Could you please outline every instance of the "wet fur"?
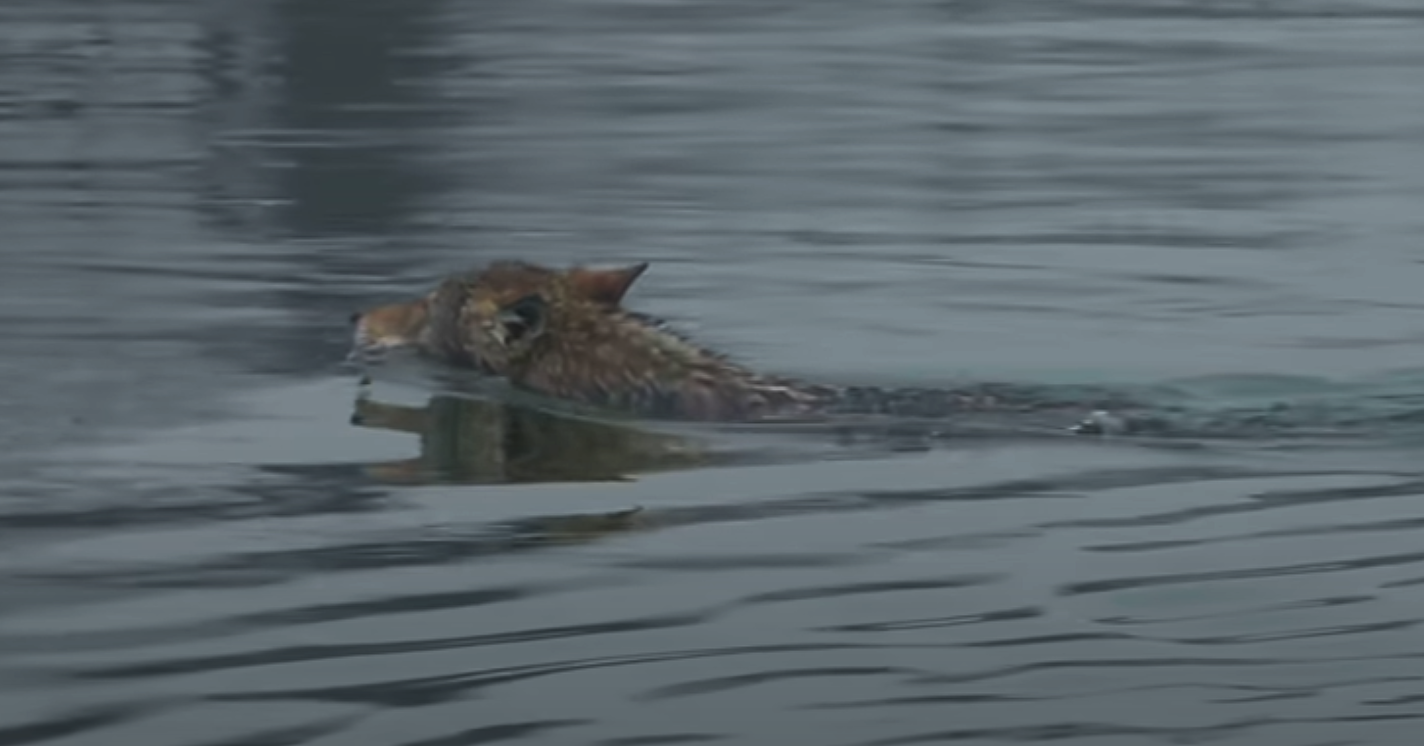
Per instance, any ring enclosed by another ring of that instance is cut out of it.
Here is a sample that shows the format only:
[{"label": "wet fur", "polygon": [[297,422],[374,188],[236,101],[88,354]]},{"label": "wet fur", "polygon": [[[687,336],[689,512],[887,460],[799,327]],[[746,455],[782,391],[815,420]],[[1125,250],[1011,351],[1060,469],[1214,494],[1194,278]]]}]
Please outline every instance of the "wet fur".
[{"label": "wet fur", "polygon": [[833,389],[758,374],[674,331],[659,319],[617,308],[593,307],[576,299],[564,298],[545,303],[546,329],[535,338],[508,346],[507,379],[514,385],[554,397],[650,417],[695,420],[733,421],[784,417],[802,418],[815,412],[835,396]]},{"label": "wet fur", "polygon": [[421,300],[379,308],[356,316],[356,340],[383,340],[387,346],[413,346],[442,361],[506,378],[515,387],[562,400],[652,418],[730,422],[773,419],[818,419],[833,413],[882,414],[938,417],[973,409],[996,408],[1001,402],[993,392],[944,389],[885,390],[871,387],[834,387],[757,373],[675,331],[663,320],[623,308],[622,298],[647,265],[599,270],[577,267],[563,271],[524,262],[504,261],[448,278]]}]

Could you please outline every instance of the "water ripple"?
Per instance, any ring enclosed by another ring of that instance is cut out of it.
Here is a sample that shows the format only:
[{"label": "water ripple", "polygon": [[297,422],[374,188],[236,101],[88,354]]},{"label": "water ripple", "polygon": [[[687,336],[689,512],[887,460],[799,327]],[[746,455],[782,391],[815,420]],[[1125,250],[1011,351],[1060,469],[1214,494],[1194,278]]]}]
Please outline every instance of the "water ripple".
[{"label": "water ripple", "polygon": [[585,724],[590,721],[567,719],[551,719],[536,721],[514,722],[468,729],[447,736],[411,741],[404,741],[394,746],[473,746],[483,744],[522,740],[529,736],[539,735],[556,730]]},{"label": "water ripple", "polygon": [[710,614],[608,621],[591,624],[526,629],[515,632],[404,642],[388,642],[359,645],[312,645],[265,649],[256,652],[223,656],[213,656],[176,660],[146,662],[141,664],[84,670],[73,673],[74,678],[97,679],[127,679],[165,676],[357,657],[362,658],[491,646],[501,646],[560,639],[649,631],[702,623],[710,620]]},{"label": "water ripple", "polygon": [[602,740],[597,742],[596,746],[674,746],[681,744],[704,743],[727,739],[727,736],[707,733],[668,733],[656,735],[616,737]]},{"label": "water ripple", "polygon": [[309,743],[348,730],[358,718],[335,718],[318,724],[267,729],[232,737],[201,742],[201,746],[296,746]]},{"label": "water ripple", "polygon": [[662,662],[790,652],[821,652],[865,647],[839,644],[787,644],[781,645],[747,646],[708,650],[694,650],[563,661],[552,663],[515,666],[460,674],[385,681],[376,684],[299,689],[275,689],[258,692],[239,692],[209,695],[211,699],[227,701],[300,700],[319,702],[362,703],[391,707],[421,707],[462,698],[488,688],[568,673]]},{"label": "water ripple", "polygon": [[856,742],[862,746],[904,746],[961,741],[1033,742],[1074,740],[1129,736],[1150,736],[1168,743],[1187,743],[1216,740],[1287,725],[1333,724],[1362,722],[1409,721],[1424,719],[1424,715],[1396,714],[1287,719],[1265,718],[1245,718],[1213,725],[1168,727],[1130,726],[1101,722],[1063,722],[1029,726],[939,731],[908,736]]},{"label": "water ripple", "polygon": [[21,746],[57,740],[137,720],[156,711],[155,709],[130,705],[68,710],[61,716],[14,726],[0,728],[0,743],[9,746]]},{"label": "water ripple", "polygon": [[815,599],[838,598],[862,595],[910,591],[955,589],[971,587],[993,582],[1002,576],[980,575],[914,580],[899,580],[861,584],[791,589],[760,594],[743,599],[742,604],[756,604],[805,601]]},{"label": "water ripple", "polygon": [[1411,552],[1396,555],[1368,556],[1329,562],[1312,562],[1268,567],[1242,568],[1216,572],[1187,573],[1145,576],[1126,576],[1104,580],[1069,583],[1058,588],[1061,595],[1075,595],[1103,593],[1149,587],[1209,582],[1226,580],[1233,581],[1296,575],[1343,572],[1372,568],[1412,564],[1424,561],[1424,552]]},{"label": "water ripple", "polygon": [[1031,619],[1043,616],[1045,610],[1035,607],[1024,607],[936,618],[912,619],[882,622],[846,624],[815,628],[823,631],[873,633],[916,630],[977,624],[986,624]]},{"label": "water ripple", "polygon": [[[455,746],[479,743],[681,744],[1214,743],[1248,746],[1398,746],[1418,737],[1422,471],[1421,256],[1424,12],[1406,0],[1259,2],[858,3],[849,0],[479,3],[386,0],[247,2],[20,0],[0,4],[7,64],[0,66],[0,374],[0,745]],[[1057,419],[860,422],[841,427],[655,428],[493,404],[478,382],[428,365],[390,374],[390,401],[352,400],[351,372],[340,367],[353,309],[415,296],[448,272],[510,256],[554,264],[652,262],[627,301],[759,369],[842,383],[918,387],[970,379],[1056,406],[1105,400],[1184,417],[1186,437],[1077,439]]]}]

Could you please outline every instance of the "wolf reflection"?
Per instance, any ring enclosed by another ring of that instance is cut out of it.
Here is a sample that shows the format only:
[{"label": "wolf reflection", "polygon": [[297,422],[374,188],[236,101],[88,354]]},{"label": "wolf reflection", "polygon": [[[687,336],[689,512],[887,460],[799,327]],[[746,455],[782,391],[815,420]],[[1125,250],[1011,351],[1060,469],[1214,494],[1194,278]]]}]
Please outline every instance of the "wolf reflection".
[{"label": "wolf reflection", "polygon": [[[595,420],[521,404],[467,395],[439,394],[431,396],[422,407],[375,401],[364,387],[355,401],[350,421],[353,426],[410,434],[419,438],[418,456],[363,466],[366,476],[378,482],[405,485],[623,481],[642,474],[725,465],[765,464],[803,457],[760,442],[754,446],[731,448],[710,438],[693,438],[628,424]],[[843,503],[799,496],[787,500],[683,506],[629,507],[606,512],[532,516],[492,527],[484,548],[501,552],[558,544],[594,542],[625,533],[791,513],[867,509],[869,505],[854,498]],[[856,451],[859,432],[854,429],[839,431],[834,448]],[[883,430],[874,437],[872,449],[886,449]]]},{"label": "wolf reflection", "polygon": [[366,474],[378,481],[396,484],[479,484],[625,480],[638,474],[703,467],[725,462],[732,456],[710,450],[705,443],[671,434],[583,418],[498,401],[443,394],[432,396],[422,408],[381,402],[364,395],[357,397],[350,421],[355,426],[413,434],[419,437],[419,456],[369,465]]},{"label": "wolf reflection", "polygon": [[892,453],[951,447],[967,438],[1066,436],[1062,428],[1030,429],[1019,427],[999,430],[976,427],[974,422],[949,423],[933,420],[866,420],[721,426],[713,430],[698,430],[695,438],[639,423],[603,420],[558,410],[468,394],[434,394],[420,407],[377,401],[364,387],[356,399],[350,421],[353,426],[411,434],[419,439],[419,455],[365,466],[366,476],[382,483],[408,485],[626,481],[642,474],[722,466],[782,463],[810,458],[882,457]]}]

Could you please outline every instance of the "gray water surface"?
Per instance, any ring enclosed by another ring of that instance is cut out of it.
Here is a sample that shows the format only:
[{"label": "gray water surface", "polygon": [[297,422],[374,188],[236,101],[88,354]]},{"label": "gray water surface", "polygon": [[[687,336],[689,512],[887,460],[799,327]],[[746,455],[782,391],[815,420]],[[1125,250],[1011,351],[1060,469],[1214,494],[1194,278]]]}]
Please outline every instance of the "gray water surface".
[{"label": "gray water surface", "polygon": [[[1071,743],[1308,746],[1413,743],[1424,715],[1424,466],[1424,300],[1424,11],[1411,2],[789,2],[158,0],[13,0],[0,10],[0,715],[0,746],[463,746],[482,743],[824,745]],[[509,256],[554,264],[652,262],[627,302],[760,369],[842,382],[929,386],[967,379],[1191,390],[1207,406],[1324,400],[1315,424],[1352,424],[1350,439],[1152,442],[1051,437],[906,437],[822,430],[629,426],[526,409],[426,365],[390,365],[363,396],[343,359],[351,310],[421,293],[445,273]]]}]

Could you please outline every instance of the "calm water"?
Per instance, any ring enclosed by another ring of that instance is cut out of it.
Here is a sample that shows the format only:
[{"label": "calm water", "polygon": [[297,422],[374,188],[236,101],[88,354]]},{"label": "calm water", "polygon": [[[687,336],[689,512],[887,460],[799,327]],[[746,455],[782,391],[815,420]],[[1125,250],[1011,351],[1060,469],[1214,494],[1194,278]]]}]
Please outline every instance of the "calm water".
[{"label": "calm water", "polygon": [[[465,746],[469,744],[1141,744],[1326,745],[1412,743],[1424,718],[1424,465],[1424,300],[1424,10],[1405,0],[1217,2],[850,2],[318,0],[10,0],[0,5],[0,371],[0,746]],[[628,301],[765,370],[847,382],[931,385],[957,378],[1189,388],[1210,406],[1309,400],[1316,423],[1355,425],[1347,439],[1140,442],[749,429],[642,428],[568,419],[511,405],[497,388],[413,364],[384,369],[366,399],[341,364],[350,310],[423,291],[442,274],[503,256],[557,263],[653,262]]]}]

